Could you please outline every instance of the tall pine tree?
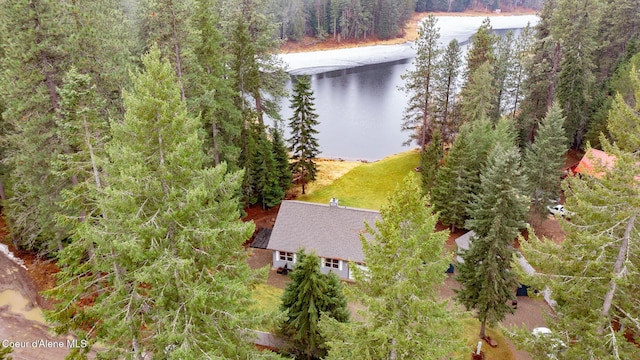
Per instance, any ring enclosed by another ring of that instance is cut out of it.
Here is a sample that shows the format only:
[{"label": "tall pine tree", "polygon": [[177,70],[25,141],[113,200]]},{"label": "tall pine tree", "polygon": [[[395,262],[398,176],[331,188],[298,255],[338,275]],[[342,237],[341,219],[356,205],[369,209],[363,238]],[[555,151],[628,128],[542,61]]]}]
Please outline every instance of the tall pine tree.
[{"label": "tall pine tree", "polygon": [[321,321],[322,332],[328,338],[329,354],[325,359],[438,359],[447,358],[460,348],[458,315],[455,308],[451,308],[446,301],[441,301],[438,289],[442,285],[451,254],[447,254],[444,247],[448,232],[434,230],[438,219],[419,190],[418,178],[411,174],[400,183],[381,211],[382,220],[376,221],[375,228],[366,223],[367,231],[372,237],[361,236],[367,269],[360,270],[354,266],[357,279],[353,293],[366,307],[361,314],[363,321],[341,324],[324,317]]},{"label": "tall pine tree", "polygon": [[624,151],[631,153],[637,153],[640,149],[640,73],[635,66],[632,66],[629,74],[629,78],[631,82],[632,90],[634,94],[633,99],[635,106],[631,106],[626,102],[621,94],[617,92],[609,114],[608,123],[607,127],[616,145]]},{"label": "tall pine tree", "polygon": [[140,0],[137,8],[140,14],[138,17],[141,21],[140,36],[147,49],[151,46],[157,46],[165,58],[172,62],[180,87],[181,100],[186,101],[187,86],[195,82],[187,81],[188,68],[194,64],[189,45],[194,32],[191,23],[191,15],[194,8],[192,2],[168,0],[159,1],[149,0]]},{"label": "tall pine tree", "polygon": [[435,182],[438,171],[442,165],[444,156],[444,152],[442,138],[438,129],[434,133],[430,143],[426,147],[420,154],[420,173],[422,193],[430,195]]},{"label": "tall pine tree", "polygon": [[[72,236],[94,243],[96,261],[90,263],[87,273],[77,282],[77,269],[63,267],[60,284],[55,294],[59,301],[53,314],[62,331],[70,327],[89,339],[105,344],[105,356],[141,359],[147,354],[177,358],[216,357],[250,357],[255,350],[250,343],[247,331],[252,323],[248,313],[251,296],[248,287],[255,277],[246,263],[242,243],[252,234],[253,226],[239,219],[237,193],[242,173],[228,173],[224,163],[214,168],[204,168],[205,158],[199,133],[199,120],[188,116],[174,72],[168,62],[161,61],[159,51],[154,48],[143,60],[145,71],[134,76],[133,89],[124,96],[126,115],[123,123],[112,123],[112,138],[107,148],[111,161],[106,168],[109,186],[98,196],[98,205],[101,216],[94,221],[81,223]],[[91,306],[82,308],[77,302],[96,291],[99,295]],[[95,321],[95,326],[87,328],[82,321]],[[92,286],[84,286],[92,278]]]},{"label": "tall pine tree", "polygon": [[401,89],[408,93],[409,99],[403,118],[402,131],[410,131],[410,139],[404,144],[410,144],[414,139],[423,151],[430,141],[436,126],[435,95],[435,85],[438,74],[438,61],[442,51],[439,46],[439,29],[436,25],[437,19],[431,14],[422,24],[419,30],[418,37],[415,43],[416,48],[415,69],[409,71],[401,76],[405,83]]},{"label": "tall pine tree", "polygon": [[463,288],[456,292],[457,299],[469,310],[475,310],[481,325],[479,335],[481,339],[485,337],[487,325],[492,326],[503,319],[509,313],[514,311],[506,302],[514,298],[517,285],[514,273],[510,271],[511,260],[514,251],[512,247],[514,240],[525,225],[525,217],[528,211],[529,200],[524,194],[524,178],[520,172],[520,157],[516,147],[506,148],[497,145],[491,153],[486,168],[481,177],[481,191],[474,198],[471,208],[471,219],[466,222],[466,226],[475,232],[469,249],[460,253],[464,262],[459,265],[457,279]]},{"label": "tall pine tree", "polygon": [[251,139],[256,145],[252,148],[251,157],[254,162],[249,170],[253,172],[252,177],[254,186],[253,191],[257,203],[261,204],[265,209],[278,205],[285,196],[285,192],[289,187],[282,187],[282,177],[288,174],[278,172],[282,166],[282,162],[277,162],[275,156],[274,145],[271,140],[267,137],[266,130],[258,124],[253,124]]},{"label": "tall pine tree", "polygon": [[495,87],[492,72],[492,66],[489,62],[485,62],[476,69],[470,76],[470,77],[461,93],[460,110],[463,121],[467,122],[483,120],[490,120],[495,123],[499,119],[496,117],[495,102],[497,89]]},{"label": "tall pine tree", "polygon": [[196,64],[187,77],[193,84],[187,93],[188,100],[193,111],[200,114],[205,132],[205,150],[215,166],[225,160],[231,169],[237,168],[240,156],[241,146],[240,138],[242,126],[242,115],[240,110],[236,105],[232,70],[229,65],[230,57],[224,48],[225,39],[220,29],[220,20],[216,10],[217,0],[196,0],[196,10],[193,15],[191,23],[198,32],[198,36],[193,36],[193,48]]},{"label": "tall pine tree", "polygon": [[444,50],[441,57],[438,68],[439,72],[435,86],[435,105],[438,122],[441,126],[441,130],[444,142],[451,143],[460,126],[460,120],[455,111],[455,101],[458,90],[458,79],[462,62],[460,44],[453,38]]},{"label": "tall pine tree", "polygon": [[470,40],[470,48],[466,56],[466,68],[465,75],[466,81],[470,81],[471,75],[487,61],[493,67],[495,59],[494,49],[497,38],[493,33],[493,31],[490,20],[487,16],[483,21],[481,25]]},{"label": "tall pine tree", "polygon": [[[274,26],[269,17],[264,16],[265,2],[261,0],[232,0],[223,4],[237,10],[226,13],[223,23],[228,25],[226,36],[230,58],[229,66],[232,75],[234,92],[234,102],[241,115],[239,144],[240,150],[239,167],[245,169],[243,188],[246,198],[255,202],[254,198],[262,196],[254,191],[261,186],[256,183],[260,178],[253,176],[260,169],[252,169],[257,164],[269,163],[270,159],[261,157],[272,157],[272,152],[257,152],[254,147],[267,136],[264,117],[279,120],[279,101],[285,94],[284,86],[287,76],[283,69],[281,62],[274,54],[279,41],[273,37]],[[254,134],[256,129],[262,130],[262,134]],[[271,178],[279,176],[276,174],[269,174]]]},{"label": "tall pine tree", "polygon": [[9,176],[5,184],[7,188],[7,200],[4,204],[3,209],[15,246],[47,253],[62,249],[67,230],[55,224],[55,214],[62,212],[59,204],[61,191],[72,186],[74,182],[71,178],[64,179],[53,175],[53,162],[66,150],[57,135],[56,120],[60,110],[60,97],[57,90],[62,84],[62,78],[70,64],[70,55],[62,50],[69,35],[63,25],[67,18],[63,8],[52,2],[43,0],[30,2],[20,1],[5,3],[0,7],[0,24],[2,28],[4,52],[0,66],[3,70],[0,74],[0,93],[6,105],[4,116],[6,123],[3,141],[7,146],[4,161],[8,168]]},{"label": "tall pine tree", "polygon": [[292,161],[291,166],[295,176],[299,179],[298,182],[302,184],[302,194],[305,194],[305,184],[310,181],[314,181],[317,172],[316,157],[319,153],[318,142],[316,137],[317,131],[315,128],[318,124],[317,118],[318,116],[315,112],[313,93],[311,89],[310,80],[308,76],[297,77],[293,92],[291,106],[293,113],[289,121],[289,125],[291,132],[291,136],[289,139]]},{"label": "tall pine tree", "polygon": [[563,113],[566,118],[564,126],[571,145],[577,148],[582,147],[584,137],[588,129],[588,125],[592,116],[591,104],[597,95],[594,71],[594,54],[596,47],[597,19],[600,14],[602,2],[591,0],[558,0],[558,5],[553,14],[551,32],[552,36],[560,41],[561,48],[556,97],[563,109]]},{"label": "tall pine tree", "polygon": [[531,57],[524,65],[527,76],[522,85],[523,97],[520,111],[517,117],[518,127],[521,143],[532,142],[539,122],[544,118],[552,104],[555,93],[560,56],[560,45],[557,39],[551,35],[552,17],[558,0],[546,0],[540,12],[540,20],[534,28],[534,38],[531,51]]},{"label": "tall pine tree", "polygon": [[[529,241],[522,243],[522,253],[537,270],[535,277],[527,277],[524,281],[539,288],[548,287],[555,302],[555,317],[545,325],[564,341],[566,348],[560,356],[569,359],[631,359],[638,355],[637,345],[629,340],[637,341],[640,328],[637,318],[640,308],[637,298],[640,263],[640,188],[639,184],[640,164],[638,154],[629,153],[611,145],[603,138],[602,143],[606,152],[617,157],[612,167],[606,169],[596,164],[596,171],[604,173],[600,178],[588,176],[568,178],[563,186],[567,198],[565,206],[574,214],[569,221],[561,222],[566,235],[562,244],[530,236]],[[518,331],[519,342],[532,353],[542,358],[548,353],[554,353],[553,344],[541,344],[527,332]]]},{"label": "tall pine tree", "polygon": [[292,175],[289,160],[288,150],[282,134],[282,130],[278,124],[270,129],[273,155],[276,169],[275,172],[278,175],[280,188],[286,192],[291,187],[292,181]]},{"label": "tall pine tree", "polygon": [[[3,35],[3,53],[0,78],[0,94],[6,106],[4,130],[2,136],[6,148],[4,159],[8,174],[5,178],[7,194],[5,213],[15,244],[19,246],[48,252],[61,249],[69,228],[55,221],[57,216],[66,212],[61,205],[61,193],[84,182],[75,163],[60,170],[61,158],[74,157],[77,150],[73,144],[84,143],[85,130],[73,132],[63,126],[65,116],[74,110],[62,109],[63,95],[60,90],[72,86],[63,79],[72,66],[78,75],[85,77],[96,101],[91,118],[99,117],[104,124],[108,116],[117,121],[123,115],[119,91],[120,87],[127,82],[125,77],[130,43],[123,28],[123,18],[119,1],[87,1],[80,6],[73,2],[59,3],[43,0],[30,2],[18,1],[4,4],[0,9],[0,25]],[[67,215],[78,217],[79,213]],[[86,156],[81,161],[89,161]]]},{"label": "tall pine tree", "polygon": [[539,215],[546,214],[545,206],[549,204],[549,199],[554,199],[559,198],[560,192],[560,184],[562,173],[562,167],[565,161],[565,154],[567,150],[567,141],[563,127],[564,119],[562,115],[562,111],[558,104],[554,103],[539,129],[535,141],[526,151],[523,163],[524,173],[527,177],[528,193],[531,197],[532,205],[535,212]]},{"label": "tall pine tree", "polygon": [[501,37],[496,41],[495,52],[495,64],[493,68],[493,83],[495,91],[495,95],[492,118],[498,119],[503,114],[507,112],[506,108],[509,101],[509,93],[507,87],[508,80],[510,73],[514,67],[515,56],[514,51],[514,36],[512,31],[509,31],[506,35]]},{"label": "tall pine tree", "polygon": [[519,109],[520,109],[523,95],[523,85],[529,75],[526,71],[525,67],[531,53],[533,38],[533,32],[529,24],[519,33],[514,42],[513,49],[512,61],[507,71],[507,76],[505,80],[506,99],[503,111],[514,119]]},{"label": "tall pine tree", "polygon": [[306,253],[300,250],[297,254],[297,263],[294,270],[290,275],[292,281],[287,286],[282,296],[281,310],[286,311],[286,318],[281,325],[281,332],[288,337],[292,344],[291,352],[296,354],[298,358],[317,359],[322,358],[326,353],[324,345],[324,339],[319,330],[318,324],[322,313],[338,322],[343,323],[348,321],[350,315],[347,305],[347,299],[342,290],[342,284],[334,273],[324,274],[320,271],[320,258],[313,253]]},{"label": "tall pine tree", "polygon": [[454,231],[457,228],[462,228],[467,217],[466,208],[469,201],[469,179],[473,175],[469,168],[471,166],[469,136],[471,124],[462,125],[460,132],[456,138],[444,161],[444,165],[440,168],[436,176],[434,186],[431,190],[431,197],[433,204],[435,210],[439,213],[440,221],[446,225],[451,226]]}]

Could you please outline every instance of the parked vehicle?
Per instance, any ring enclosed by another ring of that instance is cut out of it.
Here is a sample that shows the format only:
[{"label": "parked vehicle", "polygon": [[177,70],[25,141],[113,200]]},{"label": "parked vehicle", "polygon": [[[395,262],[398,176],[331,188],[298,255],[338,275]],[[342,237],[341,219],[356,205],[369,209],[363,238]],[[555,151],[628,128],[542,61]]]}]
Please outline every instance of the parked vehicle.
[{"label": "parked vehicle", "polygon": [[574,214],[564,208],[564,205],[558,204],[557,205],[551,206],[550,205],[546,207],[549,212],[553,215],[558,215],[568,219]]},{"label": "parked vehicle", "polygon": [[544,327],[537,327],[532,330],[532,334],[539,340],[541,345],[546,349],[546,355],[548,359],[557,360],[559,354],[567,349],[566,345],[561,339],[554,335],[552,331],[548,328]]}]

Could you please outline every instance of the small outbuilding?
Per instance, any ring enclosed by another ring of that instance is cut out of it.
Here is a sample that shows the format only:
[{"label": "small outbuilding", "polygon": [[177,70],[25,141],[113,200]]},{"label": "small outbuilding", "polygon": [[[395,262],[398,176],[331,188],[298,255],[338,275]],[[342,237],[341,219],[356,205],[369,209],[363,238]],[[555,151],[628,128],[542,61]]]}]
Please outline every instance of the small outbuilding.
[{"label": "small outbuilding", "polygon": [[[600,150],[589,148],[579,163],[572,168],[573,174],[587,175],[598,179],[602,178],[605,174],[613,169],[617,161],[617,157]],[[634,177],[636,181],[640,181],[640,174],[638,174]],[[640,161],[635,164],[640,167]]]},{"label": "small outbuilding", "polygon": [[293,269],[297,259],[297,253],[301,248],[308,252],[313,251],[321,258],[321,271],[325,273],[334,272],[342,279],[353,280],[353,275],[349,267],[354,264],[364,267],[364,257],[360,237],[365,231],[365,222],[375,227],[375,221],[381,218],[377,211],[339,206],[337,199],[333,199],[329,205],[297,201],[283,201],[280,207],[268,245],[267,249],[273,251],[273,268]]},{"label": "small outbuilding", "polygon": [[596,178],[600,178],[604,176],[605,172],[611,170],[614,166],[617,159],[614,155],[607,154],[606,152],[593,148],[589,148],[579,163],[572,169],[574,173],[592,176]]}]

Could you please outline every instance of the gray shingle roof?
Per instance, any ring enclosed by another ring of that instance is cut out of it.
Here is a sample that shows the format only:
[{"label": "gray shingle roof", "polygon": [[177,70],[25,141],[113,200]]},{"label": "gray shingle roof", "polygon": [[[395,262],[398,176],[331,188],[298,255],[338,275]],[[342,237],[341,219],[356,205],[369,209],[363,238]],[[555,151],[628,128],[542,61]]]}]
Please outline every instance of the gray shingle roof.
[{"label": "gray shingle roof", "polygon": [[381,217],[378,211],[341,207],[332,207],[328,205],[296,201],[282,201],[267,249],[291,252],[296,252],[301,248],[315,251],[317,255],[321,257],[339,259],[360,262],[364,262],[364,257],[359,236],[365,230],[364,221],[375,227],[375,221]]}]

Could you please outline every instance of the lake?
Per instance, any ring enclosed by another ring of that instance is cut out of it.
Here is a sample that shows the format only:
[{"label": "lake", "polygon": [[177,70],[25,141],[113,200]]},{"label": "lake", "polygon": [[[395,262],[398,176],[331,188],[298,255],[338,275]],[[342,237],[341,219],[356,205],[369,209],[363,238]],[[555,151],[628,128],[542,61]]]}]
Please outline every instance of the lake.
[{"label": "lake", "polygon": [[[401,44],[281,55],[291,75],[311,74],[311,82],[319,124],[317,128],[321,157],[340,159],[375,161],[411,148],[401,144],[408,139],[409,134],[400,131],[403,113],[408,96],[397,88],[404,84],[400,76],[414,67],[412,63],[415,53],[409,44]],[[441,29],[441,42],[443,46],[454,38],[465,44],[485,17],[438,17],[438,25]],[[506,33],[507,29],[522,29],[529,23],[536,24],[538,17],[531,15],[524,16],[503,16],[491,18],[492,26],[500,33]],[[286,124],[292,113],[289,104],[289,99],[284,99],[281,104],[282,108],[281,114]],[[291,93],[291,81],[287,87]]]}]

